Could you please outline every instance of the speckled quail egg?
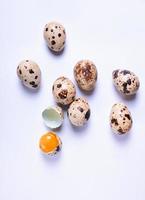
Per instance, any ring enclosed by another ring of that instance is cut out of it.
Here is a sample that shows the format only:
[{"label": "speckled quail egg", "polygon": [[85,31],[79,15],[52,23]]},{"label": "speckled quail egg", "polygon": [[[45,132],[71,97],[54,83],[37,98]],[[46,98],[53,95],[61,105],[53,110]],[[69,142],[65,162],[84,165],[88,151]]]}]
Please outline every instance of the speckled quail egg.
[{"label": "speckled quail egg", "polygon": [[54,155],[61,150],[62,145],[61,138],[60,140],[59,136],[55,135],[57,134],[53,132],[49,132],[41,136],[40,140],[39,141],[39,146],[42,152],[49,155]]},{"label": "speckled quail egg", "polygon": [[113,105],[110,115],[110,125],[113,131],[114,132],[120,134],[124,134],[126,133],[131,129],[133,121],[132,120],[131,114],[127,107],[127,106],[122,103],[117,103]]},{"label": "speckled quail egg", "polygon": [[47,126],[50,128],[54,129],[60,127],[62,124],[63,123],[64,115],[62,108],[58,106],[51,106],[47,108],[42,112],[42,117],[44,121],[44,122],[46,125]]},{"label": "speckled quail egg", "polygon": [[74,70],[74,76],[77,83],[80,88],[85,91],[90,91],[94,89],[97,79],[98,74],[97,71],[95,64],[91,61],[87,60],[84,60],[80,61],[75,65]]},{"label": "speckled quail egg", "polygon": [[74,126],[79,126],[77,127],[85,125],[88,120],[89,120],[90,116],[90,108],[88,103],[86,99],[84,98],[77,98],[76,100],[71,103],[67,113],[68,113],[68,117],[70,121]]},{"label": "speckled quail egg", "polygon": [[66,35],[65,29],[60,23],[56,22],[51,22],[47,24],[46,23],[44,30],[44,38],[49,48],[53,51],[58,52],[62,51],[65,45]]},{"label": "speckled quail egg", "polygon": [[54,83],[52,89],[53,95],[57,103],[64,105],[68,105],[73,101],[74,101],[76,93],[76,90],[74,84],[73,85],[72,81],[65,77],[59,77]]},{"label": "speckled quail egg", "polygon": [[123,94],[127,96],[135,94],[139,88],[140,84],[138,77],[132,72],[128,70],[124,70],[118,69],[119,70],[114,70],[112,74],[113,80],[113,82],[117,90]]},{"label": "speckled quail egg", "polygon": [[34,61],[30,60],[24,60],[20,62],[17,68],[17,74],[19,78],[26,87],[33,89],[37,89],[39,87],[41,80],[41,72],[39,67]]}]

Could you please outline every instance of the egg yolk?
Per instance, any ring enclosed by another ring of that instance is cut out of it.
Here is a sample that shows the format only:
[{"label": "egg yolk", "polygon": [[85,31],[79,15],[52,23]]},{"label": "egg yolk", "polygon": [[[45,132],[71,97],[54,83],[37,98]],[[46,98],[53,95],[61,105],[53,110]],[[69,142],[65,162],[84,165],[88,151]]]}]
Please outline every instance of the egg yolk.
[{"label": "egg yolk", "polygon": [[59,145],[59,141],[58,137],[55,133],[51,132],[47,132],[49,133],[44,134],[40,139],[39,145],[41,150],[45,153],[49,153],[54,151]]}]

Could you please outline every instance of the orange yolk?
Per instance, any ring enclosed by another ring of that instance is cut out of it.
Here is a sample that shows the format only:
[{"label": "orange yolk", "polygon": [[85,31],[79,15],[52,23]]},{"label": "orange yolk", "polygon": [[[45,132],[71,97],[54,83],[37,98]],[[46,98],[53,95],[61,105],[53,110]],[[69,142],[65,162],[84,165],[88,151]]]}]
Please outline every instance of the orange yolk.
[{"label": "orange yolk", "polygon": [[41,150],[45,153],[49,153],[54,151],[59,145],[59,141],[58,137],[55,133],[51,132],[49,132],[45,134],[40,138],[39,145]]}]

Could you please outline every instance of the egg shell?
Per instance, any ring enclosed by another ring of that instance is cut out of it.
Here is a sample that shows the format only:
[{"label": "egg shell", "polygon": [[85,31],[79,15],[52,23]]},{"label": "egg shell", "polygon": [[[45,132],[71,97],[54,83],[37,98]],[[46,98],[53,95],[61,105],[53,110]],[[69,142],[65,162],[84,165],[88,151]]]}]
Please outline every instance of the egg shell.
[{"label": "egg shell", "polygon": [[64,26],[57,22],[51,22],[45,25],[43,33],[44,37],[45,40],[49,48],[53,51],[58,52],[62,51],[65,45],[66,37],[66,32]]},{"label": "egg shell", "polygon": [[64,105],[68,105],[73,101],[74,101],[76,93],[76,90],[74,85],[71,80],[67,78],[62,76],[57,79],[56,80],[53,85],[52,89],[53,95],[57,103]]},{"label": "egg shell", "polygon": [[62,108],[58,106],[49,106],[49,107],[45,109],[42,113],[42,117],[45,124],[47,126],[52,129],[55,129],[61,126],[63,122],[64,118],[64,114]]},{"label": "egg shell", "polygon": [[49,132],[45,134],[41,136],[41,137],[39,141],[39,146],[42,152],[45,154],[53,156],[55,155],[61,150],[62,146],[62,142],[60,138],[56,133],[52,132]]},{"label": "egg shell", "polygon": [[77,83],[80,88],[85,91],[90,91],[94,89],[95,87],[98,75],[97,70],[95,65],[92,61],[88,60],[84,60],[77,62],[77,63],[74,68],[74,76]]},{"label": "egg shell", "polygon": [[117,90],[121,93],[127,96],[132,95],[134,95],[138,90],[140,85],[139,78],[132,72],[128,70],[124,70],[118,69],[119,70],[114,70],[112,74],[113,82]]},{"label": "egg shell", "polygon": [[79,126],[77,127],[85,125],[88,120],[89,120],[90,116],[90,107],[86,99],[81,97],[82,98],[78,98],[70,104],[67,114],[68,114],[68,117],[70,121],[74,126]]},{"label": "egg shell", "polygon": [[127,106],[122,103],[117,103],[115,104],[114,104],[111,110],[110,117],[110,125],[113,131],[114,132],[120,134],[120,135],[123,134],[127,133],[131,128],[132,127],[132,123],[133,123],[131,114],[127,107]]},{"label": "egg shell", "polygon": [[39,67],[38,64],[31,60],[24,60],[20,62],[17,68],[17,74],[19,78],[26,87],[32,89],[36,89],[40,86],[41,78],[41,72]]}]

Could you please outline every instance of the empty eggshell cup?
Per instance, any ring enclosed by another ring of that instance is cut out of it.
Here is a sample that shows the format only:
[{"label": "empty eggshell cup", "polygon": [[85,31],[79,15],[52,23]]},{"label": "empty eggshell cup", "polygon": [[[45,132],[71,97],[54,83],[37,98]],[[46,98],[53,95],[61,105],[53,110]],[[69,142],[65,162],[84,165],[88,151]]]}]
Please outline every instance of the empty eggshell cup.
[{"label": "empty eggshell cup", "polygon": [[42,117],[44,122],[46,126],[52,129],[55,129],[61,126],[63,122],[64,116],[64,114],[62,108],[58,106],[52,106],[51,108],[51,106],[47,108],[42,112]]}]

